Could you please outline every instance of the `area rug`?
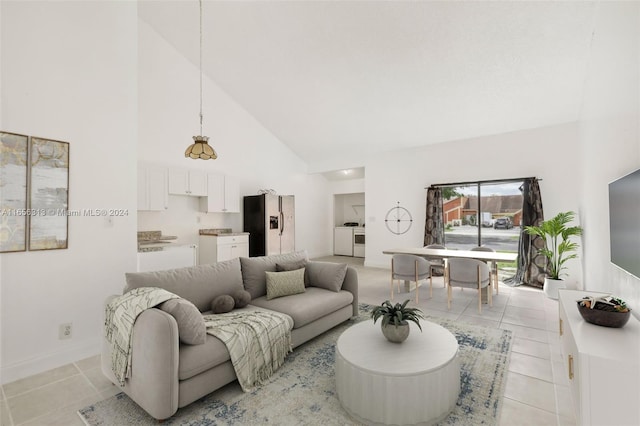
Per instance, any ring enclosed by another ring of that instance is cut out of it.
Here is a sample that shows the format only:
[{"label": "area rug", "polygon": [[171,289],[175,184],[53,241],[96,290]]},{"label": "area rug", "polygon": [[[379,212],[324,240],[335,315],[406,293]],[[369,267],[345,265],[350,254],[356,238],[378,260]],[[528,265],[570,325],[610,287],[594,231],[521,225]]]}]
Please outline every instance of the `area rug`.
[{"label": "area rug", "polygon": [[[370,319],[371,305],[360,304],[361,312],[358,318],[346,322],[295,349],[287,358],[284,364],[266,384],[250,393],[243,393],[236,381],[181,409],[172,417],[164,421],[162,425],[260,425],[264,424],[285,425],[359,425],[342,408],[335,392],[334,361],[336,340],[344,330],[357,322]],[[455,409],[440,425],[497,425],[510,354],[512,336],[511,331],[478,326],[435,317],[427,317],[429,321],[442,325],[455,335],[459,344],[459,356],[461,363],[461,390]],[[107,399],[82,409],[77,412],[88,426],[137,425],[157,426],[158,422],[147,414],[122,392]]]}]

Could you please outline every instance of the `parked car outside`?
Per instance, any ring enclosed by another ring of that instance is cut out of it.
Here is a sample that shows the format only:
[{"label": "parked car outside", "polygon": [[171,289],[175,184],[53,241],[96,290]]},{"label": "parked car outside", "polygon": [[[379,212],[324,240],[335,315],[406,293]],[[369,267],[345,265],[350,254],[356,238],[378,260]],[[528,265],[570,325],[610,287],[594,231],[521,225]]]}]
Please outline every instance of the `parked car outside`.
[{"label": "parked car outside", "polygon": [[506,217],[503,217],[495,219],[494,226],[493,224],[494,229],[509,229],[513,228],[513,224],[510,218]]}]

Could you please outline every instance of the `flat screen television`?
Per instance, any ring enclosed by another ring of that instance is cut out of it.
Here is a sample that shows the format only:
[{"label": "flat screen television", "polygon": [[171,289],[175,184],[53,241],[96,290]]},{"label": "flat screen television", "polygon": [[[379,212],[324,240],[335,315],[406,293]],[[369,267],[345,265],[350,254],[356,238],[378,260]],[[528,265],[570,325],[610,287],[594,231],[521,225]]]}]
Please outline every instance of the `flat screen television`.
[{"label": "flat screen television", "polygon": [[636,277],[640,279],[640,168],[614,181],[609,184],[609,206],[611,262]]}]

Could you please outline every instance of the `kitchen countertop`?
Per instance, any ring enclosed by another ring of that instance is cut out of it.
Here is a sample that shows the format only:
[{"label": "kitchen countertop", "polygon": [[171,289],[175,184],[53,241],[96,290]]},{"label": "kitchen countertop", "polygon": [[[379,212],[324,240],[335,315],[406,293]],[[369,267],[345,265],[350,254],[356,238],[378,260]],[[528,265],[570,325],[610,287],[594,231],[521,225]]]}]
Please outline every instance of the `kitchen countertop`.
[{"label": "kitchen countertop", "polygon": [[232,230],[227,228],[221,229],[199,229],[199,235],[212,236],[236,236],[249,235],[249,232],[232,232]]},{"label": "kitchen countertop", "polygon": [[176,240],[178,236],[170,236],[162,235],[162,231],[138,231],[137,236],[138,252],[143,252],[162,251],[163,248],[168,246],[172,244],[171,240]]}]

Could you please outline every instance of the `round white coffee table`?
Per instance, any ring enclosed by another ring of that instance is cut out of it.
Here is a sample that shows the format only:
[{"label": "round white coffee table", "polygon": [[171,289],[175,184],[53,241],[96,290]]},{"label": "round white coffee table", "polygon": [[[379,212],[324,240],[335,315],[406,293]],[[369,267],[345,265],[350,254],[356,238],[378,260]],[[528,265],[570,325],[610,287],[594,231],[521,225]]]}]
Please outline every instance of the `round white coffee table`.
[{"label": "round white coffee table", "polygon": [[371,319],[355,325],[346,330],[339,338],[336,345],[336,387],[339,400],[347,412],[358,421],[368,424],[401,424],[405,425],[432,424],[444,419],[455,406],[460,390],[460,365],[457,357],[458,345],[455,337],[442,326],[426,321],[421,321],[422,331],[412,322],[409,338],[399,345],[386,340],[380,328],[380,321],[375,324]]}]

